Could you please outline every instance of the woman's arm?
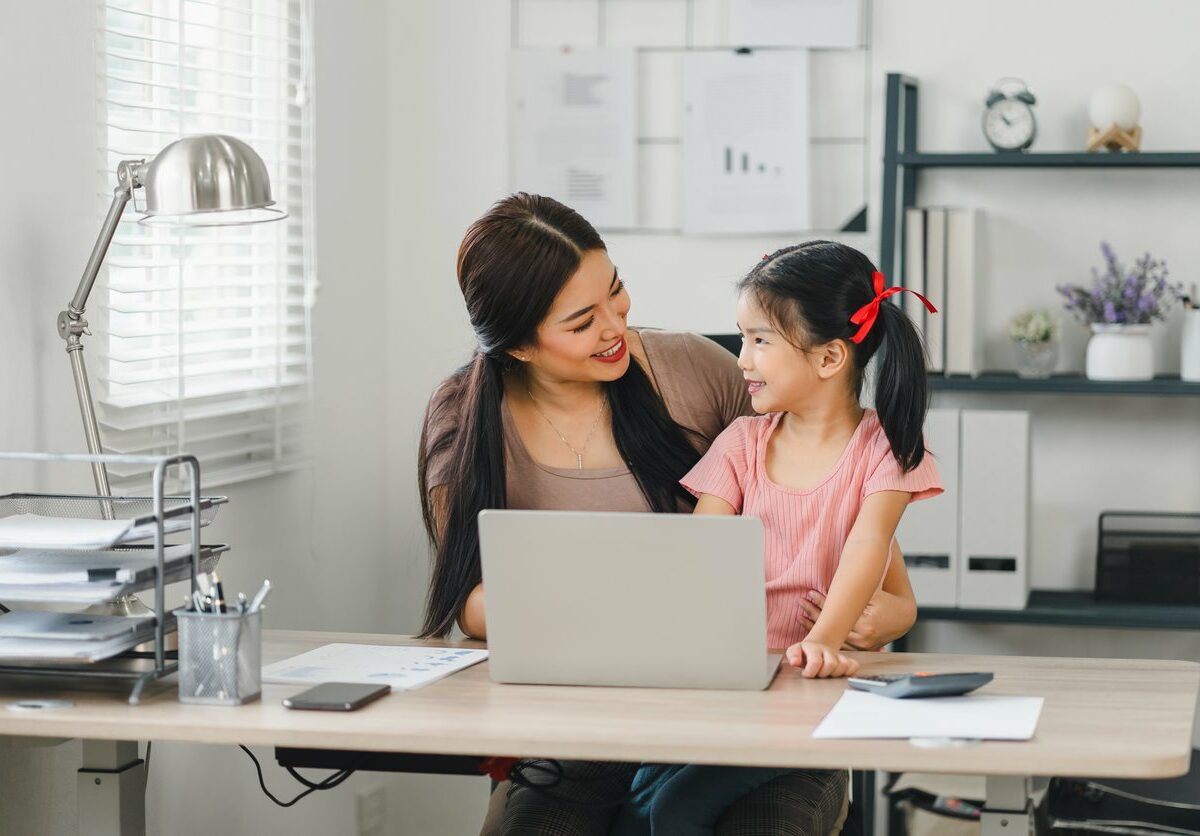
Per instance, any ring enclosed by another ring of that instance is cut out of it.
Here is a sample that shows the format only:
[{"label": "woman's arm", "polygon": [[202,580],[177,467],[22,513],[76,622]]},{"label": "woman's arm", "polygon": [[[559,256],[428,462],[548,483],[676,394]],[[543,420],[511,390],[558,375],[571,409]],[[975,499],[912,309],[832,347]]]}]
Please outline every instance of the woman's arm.
[{"label": "woman's arm", "polygon": [[458,617],[458,625],[466,636],[473,639],[486,640],[487,636],[483,583],[475,585]]},{"label": "woman's arm", "polygon": [[[457,618],[458,626],[468,638],[486,640],[486,625],[483,586],[481,582],[473,588]],[[439,542],[444,535],[447,515],[445,486],[438,486],[430,489],[431,507]]]},{"label": "woman's arm", "polygon": [[854,672],[858,665],[838,653],[878,587],[886,565],[896,527],[911,498],[910,493],[899,491],[882,491],[867,497],[843,548],[824,607],[805,640],[788,649],[788,657],[792,664],[803,667],[805,676],[843,676]]}]

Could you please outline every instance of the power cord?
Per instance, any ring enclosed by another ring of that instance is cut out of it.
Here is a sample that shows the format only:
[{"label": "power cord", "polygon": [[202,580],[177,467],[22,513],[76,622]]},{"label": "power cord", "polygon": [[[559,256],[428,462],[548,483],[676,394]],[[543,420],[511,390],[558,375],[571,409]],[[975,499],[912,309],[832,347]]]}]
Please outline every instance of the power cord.
[{"label": "power cord", "polygon": [[575,798],[570,798],[552,791],[566,780],[573,784],[595,783],[610,779],[602,775],[592,777],[566,776],[561,761],[550,759],[542,760],[519,760],[509,769],[508,778],[513,785],[508,792],[512,792],[518,787],[522,787],[546,797],[567,805],[583,808],[602,809],[620,806],[635,798],[636,794],[630,791],[622,792],[619,797],[607,800],[591,801]]},{"label": "power cord", "polygon": [[292,806],[305,797],[316,791],[332,789],[345,781],[355,772],[351,769],[345,769],[334,773],[319,782],[312,782],[300,775],[290,766],[285,768],[295,779],[307,788],[290,801],[284,802],[275,797],[266,787],[262,770],[260,763],[251,750],[244,745],[239,744],[239,748],[243,750],[251,759],[255,767],[260,787],[265,795],[278,806],[286,808]]}]

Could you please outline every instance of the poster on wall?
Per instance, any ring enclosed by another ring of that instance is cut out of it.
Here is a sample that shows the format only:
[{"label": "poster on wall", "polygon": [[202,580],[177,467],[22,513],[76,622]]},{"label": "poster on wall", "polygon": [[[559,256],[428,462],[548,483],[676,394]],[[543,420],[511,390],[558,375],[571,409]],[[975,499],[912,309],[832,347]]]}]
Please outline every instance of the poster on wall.
[{"label": "poster on wall", "polygon": [[636,54],[632,48],[520,49],[511,54],[510,120],[512,143],[512,189],[551,196],[578,211],[596,227],[607,229],[627,229],[636,226]]},{"label": "poster on wall", "polygon": [[862,45],[865,39],[862,21],[862,0],[729,0],[729,43],[738,46],[789,46],[815,48],[853,48]]},{"label": "poster on wall", "polygon": [[683,232],[698,235],[790,233],[810,228],[808,99],[809,83],[808,51],[800,50],[762,52],[689,52],[683,59]]}]

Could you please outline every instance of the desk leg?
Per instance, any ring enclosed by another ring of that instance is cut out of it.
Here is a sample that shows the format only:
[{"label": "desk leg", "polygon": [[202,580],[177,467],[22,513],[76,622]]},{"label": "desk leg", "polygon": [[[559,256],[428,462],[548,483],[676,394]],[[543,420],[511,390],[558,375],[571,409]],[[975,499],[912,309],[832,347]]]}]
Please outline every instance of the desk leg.
[{"label": "desk leg", "polygon": [[143,761],[138,756],[138,744],[132,741],[101,741],[83,740],[82,768],[77,772],[79,832],[81,836],[145,836],[145,797],[146,779]]},{"label": "desk leg", "polygon": [[1034,816],[1031,795],[1031,779],[1027,777],[1003,776],[986,776],[986,800],[981,815],[981,836],[1029,836],[1033,831]]}]

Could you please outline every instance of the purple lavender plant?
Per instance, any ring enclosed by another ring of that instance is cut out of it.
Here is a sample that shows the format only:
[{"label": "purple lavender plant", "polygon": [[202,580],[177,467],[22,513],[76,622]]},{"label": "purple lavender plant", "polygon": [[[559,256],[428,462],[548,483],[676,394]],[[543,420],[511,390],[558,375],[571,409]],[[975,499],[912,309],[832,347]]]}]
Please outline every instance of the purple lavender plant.
[{"label": "purple lavender plant", "polygon": [[1091,271],[1094,279],[1091,289],[1078,285],[1060,284],[1056,289],[1065,299],[1064,308],[1083,324],[1145,324],[1164,319],[1165,313],[1180,296],[1182,286],[1168,283],[1168,271],[1165,261],[1153,259],[1149,253],[1136,260],[1132,269],[1127,272],[1107,242],[1101,242],[1101,251],[1105,261],[1103,274],[1094,266]]}]

